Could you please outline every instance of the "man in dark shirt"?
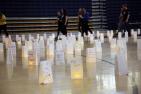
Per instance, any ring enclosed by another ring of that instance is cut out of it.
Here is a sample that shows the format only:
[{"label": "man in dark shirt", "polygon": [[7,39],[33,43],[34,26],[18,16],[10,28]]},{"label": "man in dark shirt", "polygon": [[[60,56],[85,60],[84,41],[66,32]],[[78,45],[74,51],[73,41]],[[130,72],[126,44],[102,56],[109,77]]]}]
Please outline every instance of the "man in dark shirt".
[{"label": "man in dark shirt", "polygon": [[58,28],[57,35],[55,39],[57,42],[58,38],[58,37],[61,31],[61,22],[62,24],[61,20],[62,22],[61,18],[61,14],[59,10],[57,13],[57,20]]},{"label": "man in dark shirt", "polygon": [[130,31],[128,27],[129,13],[128,9],[127,4],[123,4],[125,5],[122,5],[121,11],[119,19],[118,31],[120,32],[124,31],[125,33],[127,31],[129,35],[130,36],[131,36]]}]

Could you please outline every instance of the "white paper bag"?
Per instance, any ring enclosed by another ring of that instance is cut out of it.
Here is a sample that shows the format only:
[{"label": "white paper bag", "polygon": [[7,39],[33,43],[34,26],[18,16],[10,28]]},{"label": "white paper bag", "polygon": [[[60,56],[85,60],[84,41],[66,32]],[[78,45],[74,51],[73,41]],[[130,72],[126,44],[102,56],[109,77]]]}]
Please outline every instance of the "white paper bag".
[{"label": "white paper bag", "polygon": [[70,39],[73,44],[74,45],[76,41],[76,36],[74,35],[72,35],[69,37],[68,38],[69,41]]},{"label": "white paper bag", "polygon": [[122,33],[120,32],[118,32],[118,39],[121,39],[122,37]]},{"label": "white paper bag", "polygon": [[[16,65],[16,60],[17,62],[16,57],[16,43],[15,42],[11,42],[11,44],[8,49],[11,50],[9,52],[9,56],[11,56],[9,60],[11,60],[12,63],[15,67]],[[7,53],[7,55],[8,55],[8,54]]]},{"label": "white paper bag", "polygon": [[47,61],[42,61],[40,62],[39,73],[39,82],[40,84],[44,84],[53,83],[53,77],[52,70],[51,63],[50,63]]},{"label": "white paper bag", "polygon": [[64,49],[63,50],[63,45],[62,40],[58,40],[56,43],[56,51],[63,51]]},{"label": "white paper bag", "polygon": [[66,51],[65,49],[66,54],[73,55],[74,53],[74,45],[69,39],[66,44]]},{"label": "white paper bag", "polygon": [[79,38],[78,42],[79,42],[81,46],[81,50],[85,49],[84,48],[84,40],[82,36],[81,38]]},{"label": "white paper bag", "polygon": [[25,35],[22,35],[21,38],[22,42],[26,41],[25,40]]},{"label": "white paper bag", "polygon": [[117,40],[117,46],[120,52],[120,50],[123,50],[125,53],[125,58],[127,61],[127,47],[126,40],[123,38],[119,40]]},{"label": "white paper bag", "polygon": [[134,32],[133,37],[134,42],[137,42],[137,32]]},{"label": "white paper bag", "polygon": [[27,41],[28,49],[28,51],[33,51],[33,42],[31,41]]},{"label": "white paper bag", "polygon": [[101,32],[97,31],[97,39],[101,38],[100,37],[100,33]]},{"label": "white paper bag", "polygon": [[127,61],[125,57],[126,57],[125,54],[126,56],[125,51],[124,49],[120,49],[119,54],[118,52],[117,59],[118,67],[119,75],[127,75],[128,74],[128,70]]},{"label": "white paper bag", "polygon": [[94,38],[93,34],[90,34],[89,39],[90,43],[93,44],[94,42]]},{"label": "white paper bag", "polygon": [[95,40],[96,52],[102,52],[102,48],[101,41],[99,40]]},{"label": "white paper bag", "polygon": [[113,38],[113,31],[108,31],[107,34],[109,41],[110,43]]},{"label": "white paper bag", "polygon": [[66,55],[66,64],[70,65],[73,60],[74,60],[74,56],[72,55]]},{"label": "white paper bag", "polygon": [[12,41],[10,40],[12,39],[6,38],[5,37],[4,44],[5,42],[5,47],[6,49],[10,47]]},{"label": "white paper bag", "polygon": [[120,49],[123,48],[123,49],[127,49],[127,47],[126,40],[123,38],[119,40],[117,40],[117,45]]},{"label": "white paper bag", "polygon": [[131,29],[131,35],[133,38],[134,35],[134,31],[135,33],[134,29]]},{"label": "white paper bag", "polygon": [[111,50],[112,49],[116,48],[117,44],[117,42],[116,38],[115,38],[111,40],[110,45]]},{"label": "white paper bag", "polygon": [[138,39],[137,42],[137,52],[138,60],[141,60],[141,39]]},{"label": "white paper bag", "polygon": [[16,57],[16,43],[14,42],[12,42],[10,48],[11,46],[13,56]]},{"label": "white paper bag", "polygon": [[80,43],[80,42],[77,41],[75,44],[74,51],[75,51],[75,55],[81,55],[81,51],[82,47]]},{"label": "white paper bag", "polygon": [[83,79],[83,67],[82,58],[80,57],[75,57],[71,64],[71,79]]},{"label": "white paper bag", "polygon": [[45,58],[45,45],[43,37],[40,37],[39,43],[40,49],[40,56],[41,58]]},{"label": "white paper bag", "polygon": [[[38,41],[34,41],[33,46],[33,51],[28,51],[28,62],[29,60],[28,64],[31,65],[39,65],[39,63],[41,56],[41,49],[39,44]],[[44,53],[45,53],[45,52],[44,51]]]},{"label": "white paper bag", "polygon": [[9,35],[8,38],[12,41],[11,35]]},{"label": "white paper bag", "polygon": [[116,38],[114,39],[112,39],[110,45],[111,56],[114,60],[116,55],[117,54],[117,50],[118,46],[117,47],[117,42]]},{"label": "white paper bag", "polygon": [[47,34],[45,32],[43,36],[45,41],[47,40]]},{"label": "white paper bag", "polygon": [[81,37],[81,33],[79,31],[78,34],[77,38],[80,38]]},{"label": "white paper bag", "polygon": [[16,41],[19,39],[19,35],[16,35]]},{"label": "white paper bag", "polygon": [[16,42],[17,42],[18,49],[19,47],[20,49],[22,45],[22,41],[21,37],[18,37]]},{"label": "white paper bag", "polygon": [[24,58],[28,58],[28,47],[26,46],[22,46],[22,57]]},{"label": "white paper bag", "polygon": [[40,38],[40,34],[37,34],[36,39],[39,40]]},{"label": "white paper bag", "polygon": [[141,33],[141,29],[138,29],[137,34],[140,35]]},{"label": "white paper bag", "polygon": [[2,42],[5,43],[5,37],[6,39],[5,35],[2,35]]},{"label": "white paper bag", "polygon": [[54,42],[52,42],[48,41],[47,44],[47,56],[54,56],[54,50],[55,46],[54,48]]},{"label": "white paper bag", "polygon": [[54,56],[47,56],[47,60],[53,65],[55,61]]},{"label": "white paper bag", "polygon": [[34,59],[34,55],[33,51],[29,51],[28,54],[28,65],[32,65],[30,66],[35,65]]},{"label": "white paper bag", "polygon": [[108,39],[109,41],[110,43],[113,38],[112,35],[111,37],[110,35]]},{"label": "white paper bag", "polygon": [[3,43],[0,43],[0,54],[4,54],[4,47]]},{"label": "white paper bag", "polygon": [[63,64],[64,66],[65,62],[65,58],[64,53],[63,51],[56,51],[55,56],[56,65],[62,65]]},{"label": "white paper bag", "polygon": [[40,59],[40,48],[38,43],[36,43],[38,44],[34,43],[34,47],[33,54],[35,65],[39,65]]},{"label": "white paper bag", "polygon": [[110,32],[113,37],[114,32],[113,34],[113,32],[115,31],[111,30]]},{"label": "white paper bag", "polygon": [[34,59],[35,65],[39,65],[40,59],[39,55],[38,57],[38,52],[36,50],[34,53]]},{"label": "white paper bag", "polygon": [[104,34],[102,32],[100,35],[100,39],[101,43],[104,43]]},{"label": "white paper bag", "polygon": [[96,62],[96,48],[87,48],[86,51],[86,62]]},{"label": "white paper bag", "polygon": [[32,37],[33,38],[31,34],[29,34],[28,37],[29,41],[32,41]]},{"label": "white paper bag", "polygon": [[55,37],[55,33],[52,33],[51,36],[52,39],[56,38]]},{"label": "white paper bag", "polygon": [[128,41],[128,32],[125,32],[125,37],[127,43]]},{"label": "white paper bag", "polygon": [[141,62],[141,49],[137,49],[137,54],[138,60],[140,60]]},{"label": "white paper bag", "polygon": [[141,39],[138,39],[137,42],[137,49],[141,49]]},{"label": "white paper bag", "polygon": [[4,47],[3,43],[0,43],[0,62],[3,62],[4,60]]},{"label": "white paper bag", "polygon": [[40,41],[44,41],[44,36],[40,36]]},{"label": "white paper bag", "polygon": [[9,48],[7,48],[6,55],[6,64],[13,64],[13,59],[12,50],[9,46]]},{"label": "white paper bag", "polygon": [[110,35],[110,31],[107,31],[107,36],[109,39]]},{"label": "white paper bag", "polygon": [[67,50],[66,49],[67,43],[68,41],[66,37],[63,39],[62,40],[63,51]]}]

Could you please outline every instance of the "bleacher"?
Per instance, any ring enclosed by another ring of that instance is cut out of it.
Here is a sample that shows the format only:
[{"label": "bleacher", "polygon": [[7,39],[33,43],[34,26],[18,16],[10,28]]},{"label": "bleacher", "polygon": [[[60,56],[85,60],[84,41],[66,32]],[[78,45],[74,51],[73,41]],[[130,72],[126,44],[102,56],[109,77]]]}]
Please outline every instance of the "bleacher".
[{"label": "bleacher", "polygon": [[[40,32],[56,32],[57,30],[57,18],[55,17],[11,17],[7,18],[7,26],[8,32],[17,32],[15,33],[20,32],[37,32],[35,31]],[[70,31],[78,31],[78,18],[76,17],[69,17],[68,20],[68,25],[67,30]],[[93,26],[93,17],[91,17],[90,20],[89,24],[91,29],[93,30],[94,29]]]}]

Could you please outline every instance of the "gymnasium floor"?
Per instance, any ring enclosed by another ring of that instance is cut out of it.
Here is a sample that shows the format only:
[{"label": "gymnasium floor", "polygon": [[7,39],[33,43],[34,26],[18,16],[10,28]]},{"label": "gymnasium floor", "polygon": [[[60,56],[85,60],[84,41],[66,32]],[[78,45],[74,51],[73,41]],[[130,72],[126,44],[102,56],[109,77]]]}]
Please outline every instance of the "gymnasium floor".
[{"label": "gymnasium floor", "polygon": [[5,61],[5,56],[0,58],[0,94],[141,94],[141,61],[136,57],[138,56],[137,51],[137,43],[134,43],[132,38],[130,38],[128,44],[128,57],[127,55],[128,60],[127,65],[128,63],[128,77],[127,75],[123,76],[118,75],[116,65],[116,61],[111,55],[110,50],[110,46],[106,38],[104,45],[103,43],[102,46],[102,56],[100,55],[96,57],[98,57],[95,63],[88,63],[87,64],[85,55],[86,57],[85,49],[89,47],[93,47],[93,45],[88,42],[85,41],[85,48],[83,52],[83,54],[80,59],[82,60],[83,64],[84,77],[83,80],[71,80],[70,71],[70,66],[67,62],[71,59],[70,56],[65,56],[65,64],[58,65],[55,63],[59,62],[54,60],[53,65],[53,76],[54,82],[51,84],[43,85],[39,85],[38,80],[38,73],[39,69],[38,66],[33,66],[25,65],[24,63],[29,61],[23,61],[21,57],[21,49],[17,48],[17,52],[16,65],[14,66],[10,64],[8,66]]}]

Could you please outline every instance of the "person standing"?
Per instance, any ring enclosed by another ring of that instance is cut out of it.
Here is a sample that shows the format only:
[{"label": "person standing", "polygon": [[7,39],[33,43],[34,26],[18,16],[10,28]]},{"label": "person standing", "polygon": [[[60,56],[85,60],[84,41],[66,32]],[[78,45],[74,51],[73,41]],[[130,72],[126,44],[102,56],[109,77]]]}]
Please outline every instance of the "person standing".
[{"label": "person standing", "polygon": [[67,28],[68,20],[67,13],[65,9],[60,9],[62,10],[57,12],[57,16],[58,30],[56,38],[55,36],[55,41],[59,40],[58,39],[58,35],[59,37],[60,31],[63,35],[67,36]]},{"label": "person standing", "polygon": [[84,7],[83,9],[82,22],[82,35],[83,37],[85,32],[86,36],[88,36],[88,30],[92,35],[93,33],[89,27],[89,23],[88,25],[89,21],[89,17],[90,18],[88,13]]},{"label": "person standing", "polygon": [[130,17],[128,9],[127,4],[123,4],[121,8],[120,17],[119,15],[119,20],[118,31],[120,32],[124,32],[122,31],[126,32],[127,31],[129,36],[131,36],[131,35],[128,25],[129,17]]},{"label": "person standing", "polygon": [[83,33],[82,32],[82,26],[83,14],[83,9],[81,8],[79,8],[78,13],[78,28],[79,32]]},{"label": "person standing", "polygon": [[67,30],[68,20],[67,13],[66,9],[61,9],[61,24],[60,22],[61,27],[61,31],[63,35],[67,36]]},{"label": "person standing", "polygon": [[57,40],[59,35],[61,31],[61,20],[62,22],[61,17],[61,12],[59,10],[57,13],[57,22],[58,26],[57,35],[55,39],[56,40]]},{"label": "person standing", "polygon": [[0,35],[3,31],[5,33],[6,37],[8,37],[7,26],[6,20],[6,16],[2,13],[0,13]]},{"label": "person standing", "polygon": [[87,12],[85,8],[83,8],[84,12],[84,21],[87,32],[89,31],[92,35],[93,33],[89,26],[89,22],[90,16],[88,12]]}]

